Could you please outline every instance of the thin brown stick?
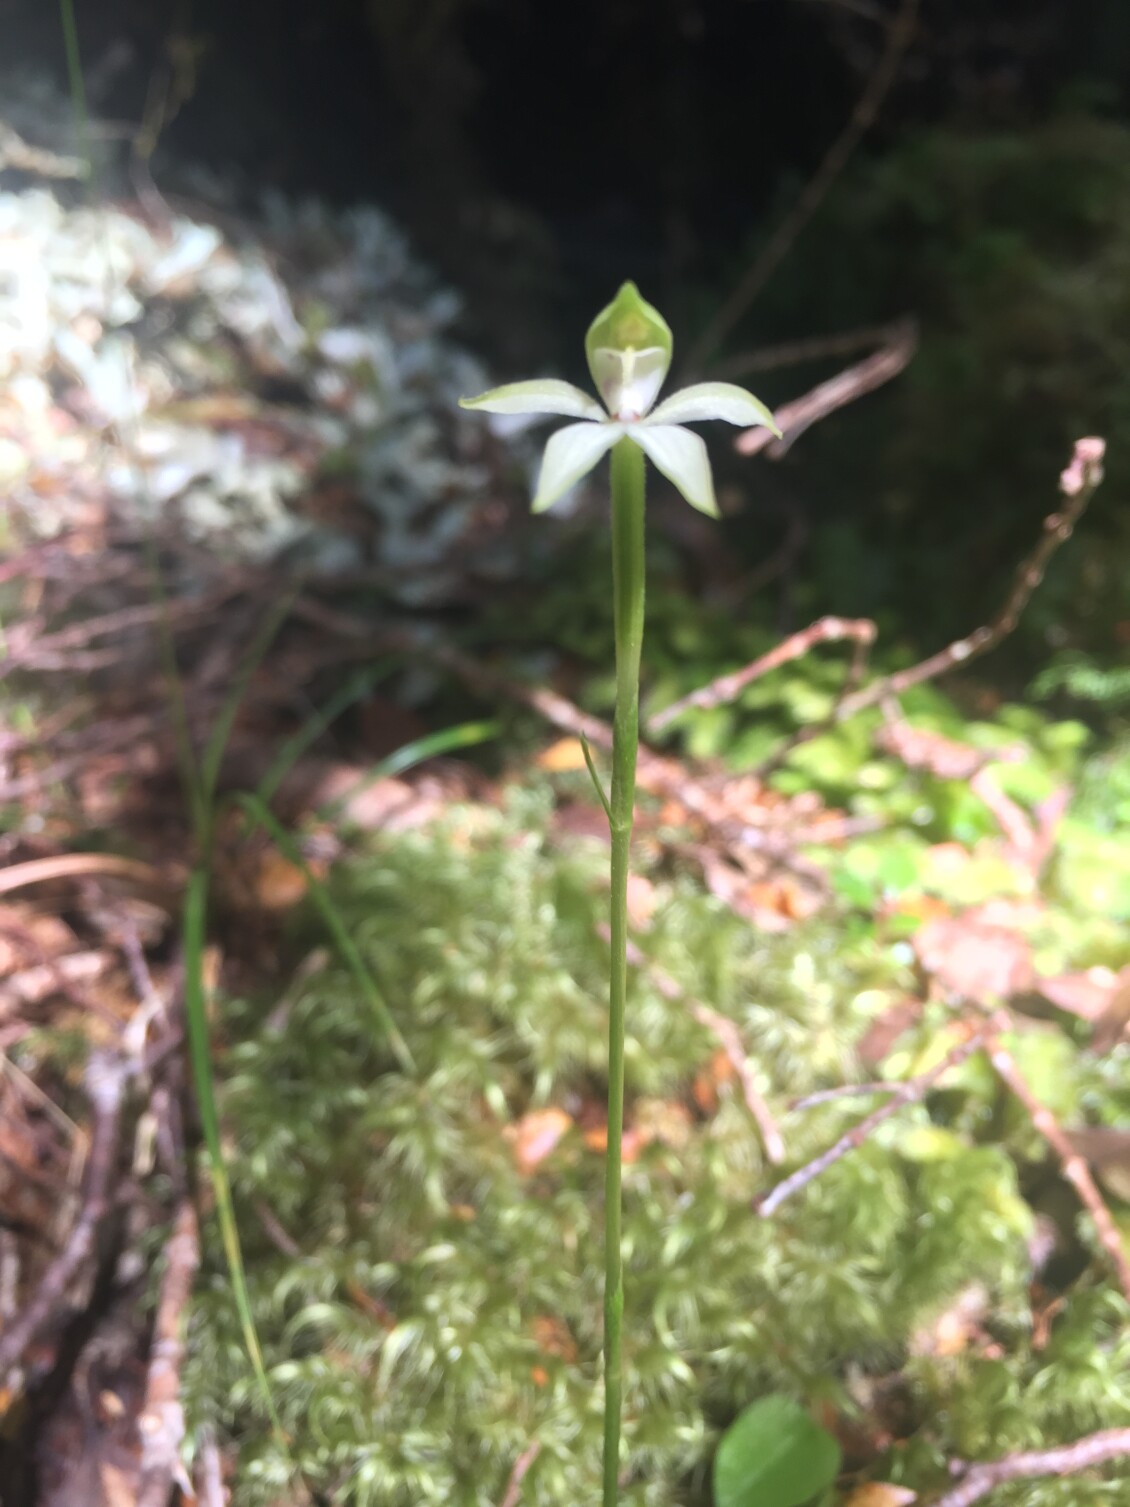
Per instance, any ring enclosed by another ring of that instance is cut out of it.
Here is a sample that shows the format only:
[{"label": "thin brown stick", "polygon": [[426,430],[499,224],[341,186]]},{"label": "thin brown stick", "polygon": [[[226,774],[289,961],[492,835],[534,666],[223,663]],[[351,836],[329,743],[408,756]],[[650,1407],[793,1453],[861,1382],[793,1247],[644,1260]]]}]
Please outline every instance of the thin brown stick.
[{"label": "thin brown stick", "polygon": [[520,1499],[522,1482],[525,1475],[533,1464],[542,1448],[541,1441],[534,1439],[517,1458],[511,1471],[505,1492],[498,1507],[516,1507]]},{"label": "thin brown stick", "polygon": [[801,1111],[847,1098],[879,1095],[883,1096],[898,1095],[902,1086],[896,1082],[875,1081],[861,1084],[848,1084],[817,1091],[791,1102],[790,1109],[794,1111]]},{"label": "thin brown stick", "polygon": [[7,893],[17,889],[55,879],[94,874],[107,874],[134,879],[143,884],[154,897],[163,892],[163,882],[160,873],[147,863],[118,855],[95,853],[71,853],[25,862],[0,871],[0,893]]},{"label": "thin brown stick", "polygon": [[144,1405],[137,1422],[141,1443],[140,1476],[135,1507],[165,1507],[174,1481],[187,1492],[190,1486],[179,1455],[185,1431],[185,1419],[179,1397],[181,1369],[184,1357],[184,1321],[200,1256],[197,1217],[190,1198],[182,1199],[165,1252],[166,1265],[160,1288],[148,1368]]},{"label": "thin brown stick", "polygon": [[214,1437],[208,1425],[204,1423],[197,1431],[197,1445],[194,1472],[194,1483],[197,1507],[226,1507],[228,1498],[223,1483],[222,1459]]},{"label": "thin brown stick", "polygon": [[993,1462],[969,1465],[955,1463],[950,1469],[963,1471],[961,1483],[932,1502],[932,1507],[970,1507],[1003,1483],[1014,1480],[1073,1474],[1105,1462],[1130,1455],[1130,1428],[1117,1428],[1094,1433],[1065,1446],[1014,1454]]},{"label": "thin brown stick", "polygon": [[886,345],[903,331],[907,322],[900,321],[894,324],[867,327],[834,335],[807,337],[774,345],[755,348],[712,365],[712,376],[718,379],[732,380],[737,377],[830,358],[850,355],[859,350]]},{"label": "thin brown stick", "polygon": [[749,456],[765,451],[771,460],[780,459],[809,428],[835,411],[883,385],[901,373],[910,362],[917,345],[917,333],[912,321],[897,326],[887,345],[870,356],[837,374],[800,397],[780,406],[773,414],[781,437],[764,427],[745,429],[733,442],[738,453]]},{"label": "thin brown stick", "polygon": [[835,699],[827,715],[815,722],[796,729],[764,759],[749,772],[764,781],[787,760],[795,748],[831,730],[837,725],[839,710],[845,700],[853,693],[865,674],[871,645],[861,639],[856,641]]},{"label": "thin brown stick", "polygon": [[1102,480],[1105,441],[1095,436],[1077,440],[1071,461],[1060,477],[1060,489],[1068,502],[1061,510],[1046,517],[1038,545],[1018,568],[1009,594],[997,615],[987,624],[916,665],[877,680],[843,701],[836,717],[840,722],[863,710],[974,659],[996,647],[1014,629],[1035,590],[1041,582],[1052,556],[1068,539]]},{"label": "thin brown stick", "polygon": [[1001,1080],[1025,1108],[1034,1126],[1055,1152],[1060,1161],[1064,1177],[1074,1188],[1094,1224],[1100,1243],[1110,1259],[1123,1295],[1130,1301],[1130,1259],[1114,1222],[1085,1160],[1079,1155],[1051,1112],[1035,1096],[1012,1056],[994,1033],[986,1043],[990,1061]]},{"label": "thin brown stick", "polygon": [[[786,1155],[782,1134],[772,1113],[758,1088],[736,1024],[701,1001],[691,996],[664,970],[652,963],[636,945],[628,941],[628,963],[643,970],[659,992],[667,999],[685,1004],[695,1019],[714,1035],[734,1071],[742,1090],[745,1103],[759,1130],[767,1160],[774,1165],[781,1165]],[[602,925],[599,930],[605,941],[609,939],[608,927]]]},{"label": "thin brown stick", "polygon": [[111,1184],[118,1158],[124,1089],[131,1069],[127,1063],[105,1052],[95,1052],[88,1063],[84,1081],[93,1108],[93,1125],[83,1205],[62,1249],[46,1268],[36,1289],[18,1319],[0,1333],[0,1379],[14,1367],[63,1302],[69,1286],[93,1257],[98,1227],[109,1206]]},{"label": "thin brown stick", "polygon": [[889,1100],[862,1120],[825,1151],[785,1179],[767,1194],[754,1201],[755,1211],[765,1218],[771,1217],[782,1203],[813,1181],[846,1155],[862,1146],[878,1127],[908,1104],[920,1101],[930,1089],[949,1069],[958,1065],[982,1047],[997,1018],[971,1026],[969,1035],[929,1070],[900,1085]]},{"label": "thin brown stick", "polygon": [[815,644],[853,639],[857,644],[869,645],[874,642],[876,631],[875,623],[867,619],[853,620],[827,616],[791,636],[741,670],[725,674],[704,687],[676,701],[649,719],[648,730],[652,733],[659,733],[688,709],[709,709],[735,700],[747,686],[757,679],[786,663],[807,654]]},{"label": "thin brown stick", "polygon": [[918,11],[918,0],[905,0],[890,25],[885,49],[841,133],[833,143],[793,207],[695,343],[687,362],[692,371],[700,370],[754,301],[822,202],[874,120],[897,75],[899,66],[912,38]]}]

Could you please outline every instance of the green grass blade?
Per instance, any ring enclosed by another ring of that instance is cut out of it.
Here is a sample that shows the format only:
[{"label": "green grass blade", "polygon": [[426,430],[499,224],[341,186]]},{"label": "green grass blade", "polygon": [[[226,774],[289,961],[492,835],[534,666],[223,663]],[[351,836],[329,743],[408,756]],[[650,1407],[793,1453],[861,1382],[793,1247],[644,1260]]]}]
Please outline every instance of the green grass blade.
[{"label": "green grass blade", "polygon": [[190,876],[183,907],[183,935],[185,966],[185,997],[187,1032],[198,1108],[211,1173],[222,1240],[234,1298],[248,1354],[273,1428],[281,1441],[286,1438],[274,1403],[251,1308],[228,1174],[222,1148],[211,1061],[203,970],[209,873],[200,866]]},{"label": "green grass blade", "polygon": [[331,820],[338,816],[348,804],[378,780],[399,774],[430,758],[488,741],[500,735],[501,725],[496,720],[461,723],[454,727],[423,736],[404,745],[377,763],[346,792],[320,808],[317,813],[320,819]]},{"label": "green grass blade", "polygon": [[336,719],[346,709],[369,692],[393,667],[393,662],[386,660],[357,673],[291,737],[285,741],[257,788],[257,795],[263,802],[269,804],[284,779],[297,760]]},{"label": "green grass blade", "polygon": [[86,162],[88,178],[93,170],[90,148],[89,118],[84,79],[81,62],[73,0],[60,0],[59,7],[65,54],[68,83],[77,129],[79,156]]},{"label": "green grass blade", "polygon": [[246,794],[235,798],[253,822],[266,830],[289,861],[302,871],[308,885],[310,897],[347,966],[354,977],[403,1070],[415,1075],[416,1066],[408,1046],[396,1025],[386,1003],[326,888],[309,869],[297,843],[286,831],[258,796]]},{"label": "green grass blade", "polygon": [[286,616],[297,592],[293,588],[277,602],[269,613],[238,670],[235,680],[224,701],[208,739],[201,761],[200,783],[204,799],[211,807],[223,757],[235,720],[253,674],[259,666]]}]

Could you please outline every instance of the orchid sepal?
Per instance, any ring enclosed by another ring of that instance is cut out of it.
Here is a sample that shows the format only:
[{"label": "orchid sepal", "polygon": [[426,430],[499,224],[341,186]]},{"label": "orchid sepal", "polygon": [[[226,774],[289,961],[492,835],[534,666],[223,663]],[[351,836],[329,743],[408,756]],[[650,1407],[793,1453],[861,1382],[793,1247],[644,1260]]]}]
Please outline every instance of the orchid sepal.
[{"label": "orchid sepal", "polygon": [[530,415],[563,416],[599,421],[606,417],[605,412],[591,396],[571,383],[556,378],[542,378],[508,384],[490,390],[474,398],[459,398],[460,408],[506,415]]}]

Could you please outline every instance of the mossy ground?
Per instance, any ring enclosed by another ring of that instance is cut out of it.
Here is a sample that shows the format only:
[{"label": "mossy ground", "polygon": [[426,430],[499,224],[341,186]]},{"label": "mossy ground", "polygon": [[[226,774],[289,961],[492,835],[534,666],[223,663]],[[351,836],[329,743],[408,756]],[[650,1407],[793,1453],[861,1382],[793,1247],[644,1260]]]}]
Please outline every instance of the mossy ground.
[{"label": "mossy ground", "polygon": [[[313,1499],[379,1507],[499,1503],[515,1460],[535,1439],[541,1448],[521,1487],[528,1507],[592,1502],[599,1499],[602,1159],[586,1134],[604,1094],[606,852],[599,843],[554,837],[548,790],[514,796],[505,809],[454,807],[435,826],[378,840],[335,876],[335,899],[419,1065],[416,1078],[398,1071],[348,973],[329,962],[283,1000],[228,1002],[217,1025],[229,1147],[256,1316],[290,1449],[273,1440],[249,1373],[217,1241],[194,1309],[186,1386],[190,1420],[238,1443],[238,1507],[305,1500],[291,1469],[297,1464]],[[682,1003],[665,998],[644,970],[635,972],[628,1030],[628,1122],[661,1126],[626,1172],[626,1449],[629,1507],[705,1504],[717,1434],[745,1404],[773,1389],[795,1395],[849,1442],[848,1463],[870,1477],[936,1487],[951,1456],[994,1456],[1130,1421],[1130,1341],[1126,1305],[1084,1244],[1045,1345],[1033,1332],[1032,1187],[1046,1183],[1043,1148],[978,1059],[763,1221],[751,1205],[773,1176],[743,1102],[724,1084],[710,1113],[695,1103],[691,1086],[718,1046]],[[790,1114],[791,1099],[859,1076],[854,1051],[870,1022],[916,986],[901,944],[833,915],[776,936],[759,935],[686,876],[656,870],[656,914],[639,940],[649,959],[738,1025],[797,1166],[826,1147],[863,1112],[852,1099]],[[1124,1058],[1101,1061],[1065,1049],[1058,1035],[1021,1037],[1013,1045],[1032,1079],[1054,1077],[1056,1112],[1109,1124],[1130,1113]],[[1124,1499],[1130,1476],[1019,1485],[993,1500],[1036,1507],[1085,1507]],[[572,1125],[534,1170],[523,1170],[513,1138],[525,1115],[555,1106]],[[984,1291],[983,1319],[952,1354],[928,1340],[940,1315],[973,1290]],[[914,1071],[947,1031],[948,1009],[930,1004],[903,1044]]]}]

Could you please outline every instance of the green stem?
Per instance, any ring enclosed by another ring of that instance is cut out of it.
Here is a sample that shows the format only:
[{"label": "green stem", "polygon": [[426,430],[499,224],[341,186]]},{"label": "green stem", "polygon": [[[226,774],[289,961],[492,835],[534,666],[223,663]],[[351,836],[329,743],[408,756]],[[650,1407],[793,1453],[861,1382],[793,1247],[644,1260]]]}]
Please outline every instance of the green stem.
[{"label": "green stem", "polygon": [[606,1155],[604,1336],[605,1386],[603,1507],[617,1507],[622,1399],[621,1338],[624,1301],[621,1243],[621,1199],[625,1018],[627,986],[627,897],[638,743],[639,669],[643,634],[645,585],[644,542],[645,493],[643,452],[629,439],[621,439],[612,451],[612,521],[616,686],[610,806],[611,862],[611,953],[607,1151]]}]

